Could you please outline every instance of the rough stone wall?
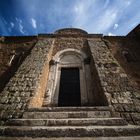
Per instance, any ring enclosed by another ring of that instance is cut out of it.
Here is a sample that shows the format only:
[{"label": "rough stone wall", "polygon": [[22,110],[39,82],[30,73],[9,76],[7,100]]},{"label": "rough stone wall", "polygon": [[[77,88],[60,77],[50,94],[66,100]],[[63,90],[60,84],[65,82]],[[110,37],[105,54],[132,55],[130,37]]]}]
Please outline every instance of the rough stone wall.
[{"label": "rough stone wall", "polygon": [[[10,80],[0,95],[0,115],[1,119],[16,118],[21,117],[24,111],[28,108],[41,107],[43,102],[49,70],[49,63],[51,59],[57,52],[68,48],[72,48],[80,50],[90,56],[91,54],[93,62],[91,64],[91,69],[93,69],[93,78],[97,75],[100,77],[93,79],[96,84],[94,84],[95,92],[100,93],[100,98],[102,97],[105,102],[105,97],[106,97],[110,106],[112,106],[114,111],[120,116],[125,118],[130,123],[140,125],[140,95],[139,90],[131,78],[139,84],[140,78],[140,73],[139,60],[140,48],[138,50],[139,42],[132,38],[129,40],[131,38],[119,37],[109,38],[94,37],[87,34],[83,33],[84,35],[75,34],[69,35],[73,31],[71,30],[66,34],[62,31],[57,33],[49,38],[49,36],[39,39],[34,47],[34,40],[29,46],[29,42],[24,41],[21,43],[18,42],[10,43],[9,42],[5,43],[1,42],[0,49],[0,63],[2,67],[0,67],[0,76],[7,70],[7,66],[6,66],[13,55],[12,51],[13,52],[22,48],[28,52],[33,47],[30,54],[26,57],[21,62],[17,70],[15,74]],[[127,62],[121,53],[124,48],[130,49],[130,52],[135,53],[138,61],[131,62]],[[58,34],[62,32],[62,35]],[[88,43],[86,42],[88,37]],[[101,96],[104,94],[105,96]]]},{"label": "rough stone wall", "polygon": [[88,39],[89,46],[93,57],[98,74],[100,78],[101,85],[108,100],[110,105],[113,106],[115,112],[119,113],[117,114],[125,118],[129,123],[136,124],[140,124],[140,103],[139,92],[137,88],[130,82],[130,80],[124,71],[118,63],[111,53],[109,49],[105,43],[102,39],[96,40],[92,39]]},{"label": "rough stone wall", "polygon": [[[21,117],[25,109],[32,105],[33,108],[34,104],[36,106],[40,106],[40,102],[41,101],[37,101],[35,97],[39,97],[39,99],[38,100],[42,98],[38,96],[39,93],[41,97],[42,95],[43,94],[38,92],[38,88],[41,88],[40,82],[40,80],[42,84],[42,76],[45,76],[43,75],[42,75],[44,68],[46,64],[49,60],[49,55],[51,48],[53,40],[54,39],[47,39],[43,40],[39,40],[36,44],[32,50],[30,55],[27,56],[25,60],[20,66],[15,74],[10,80],[6,86],[3,91],[0,95],[0,118],[3,119],[13,118],[17,118]],[[34,98],[35,101],[31,100]]]},{"label": "rough stone wall", "polygon": [[[140,41],[133,37],[104,37],[105,40],[110,50],[121,66],[125,71],[131,80],[134,81],[134,85],[136,83],[139,88],[140,88],[140,51],[139,47],[140,45]],[[129,62],[127,59],[123,54],[124,51],[126,51],[128,52]]]},{"label": "rough stone wall", "polygon": [[13,37],[16,39],[14,41],[12,37],[11,39],[10,36],[8,41],[6,38],[1,39],[0,42],[0,92],[1,92],[6,84],[9,80],[14,74],[15,72],[18,68],[22,62],[30,52],[30,51],[35,44],[36,43],[36,39],[35,37],[30,39],[30,37],[25,37],[27,38],[26,40],[22,38],[22,40],[17,37]]},{"label": "rough stone wall", "polygon": [[[50,64],[49,63],[52,57],[53,44],[55,44],[52,42],[55,42],[51,39],[47,41],[49,41],[48,43],[50,44],[46,44],[46,41],[40,40],[40,42],[38,42],[39,46],[42,47],[42,50],[42,51],[39,55],[38,53],[38,58],[35,55],[35,59],[38,59],[39,63],[38,61],[39,64],[40,70],[42,66],[42,70],[40,71],[40,75],[38,83],[38,88],[37,88],[35,96],[32,97],[29,104],[29,108],[34,108],[38,107],[37,108],[42,106],[45,94],[45,92],[47,84],[50,67]],[[43,48],[43,47],[45,47],[47,48]],[[45,46],[46,45],[48,46]]]},{"label": "rough stone wall", "polygon": [[56,38],[55,40],[53,52],[53,56],[59,51],[64,50],[62,49],[72,48],[84,51],[83,47],[85,47],[85,45],[84,45],[86,41],[84,38],[80,37],[58,37],[60,38]]},{"label": "rough stone wall", "polygon": [[91,84],[93,97],[92,101],[93,99],[92,103],[94,103],[91,105],[98,106],[108,106],[108,102],[106,97],[104,93],[102,87],[101,89],[101,85],[100,76],[99,78],[97,70],[95,64],[95,63],[93,59],[93,57],[91,57],[90,67],[91,71],[91,79],[92,83],[91,81],[92,85]]}]

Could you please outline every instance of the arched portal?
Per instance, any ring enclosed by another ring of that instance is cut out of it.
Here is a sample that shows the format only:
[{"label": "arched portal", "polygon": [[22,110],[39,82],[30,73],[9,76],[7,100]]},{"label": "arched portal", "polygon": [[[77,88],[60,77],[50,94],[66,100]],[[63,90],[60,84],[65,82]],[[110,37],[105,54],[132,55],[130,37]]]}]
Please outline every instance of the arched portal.
[{"label": "arched portal", "polygon": [[46,93],[47,97],[48,97],[46,101],[48,105],[55,106],[79,106],[87,104],[88,101],[87,96],[87,90],[85,78],[85,73],[84,60],[86,57],[86,55],[82,52],[76,49],[66,49],[59,52],[54,56],[52,62],[51,60],[50,72],[47,87]]},{"label": "arched portal", "polygon": [[96,73],[96,68],[94,67],[94,63],[90,62],[90,56],[87,55],[81,51],[76,49],[69,48],[58,52],[56,54],[50,62],[50,67],[49,76],[47,84],[47,87],[43,104],[43,106],[100,106],[107,105],[106,100],[99,84],[100,84],[98,79],[98,74],[94,74]]}]

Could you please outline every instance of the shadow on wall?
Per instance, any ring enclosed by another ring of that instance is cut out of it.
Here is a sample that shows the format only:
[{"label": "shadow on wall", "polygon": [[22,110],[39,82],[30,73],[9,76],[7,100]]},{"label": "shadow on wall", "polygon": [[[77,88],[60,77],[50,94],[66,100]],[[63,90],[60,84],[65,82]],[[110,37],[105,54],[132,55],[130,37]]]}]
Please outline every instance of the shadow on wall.
[{"label": "shadow on wall", "polygon": [[91,105],[96,106],[108,106],[108,102],[107,97],[106,97],[102,88],[99,76],[95,66],[94,60],[92,58],[91,61],[90,66],[91,70],[92,84],[93,97],[94,101],[93,99],[93,104]]},{"label": "shadow on wall", "polygon": [[0,93],[1,93],[6,85],[10,79],[10,78],[14,76],[15,73],[24,60],[29,54],[31,50],[30,48],[30,50],[26,50],[23,48],[20,48],[16,49],[16,50],[12,52],[12,56],[7,65],[7,69],[0,77]]},{"label": "shadow on wall", "polygon": [[[91,75],[91,81],[92,93],[93,97],[92,95],[92,101],[91,106],[107,106],[109,105],[108,100],[103,90],[103,87],[101,85],[100,77],[99,77],[96,66],[95,67],[95,63],[92,56],[91,57],[91,52],[89,48],[90,47],[85,47],[83,48],[84,50],[88,55],[90,59],[91,60],[86,59],[90,62],[89,63]],[[88,42],[86,40],[85,45],[86,46],[88,46]]]}]

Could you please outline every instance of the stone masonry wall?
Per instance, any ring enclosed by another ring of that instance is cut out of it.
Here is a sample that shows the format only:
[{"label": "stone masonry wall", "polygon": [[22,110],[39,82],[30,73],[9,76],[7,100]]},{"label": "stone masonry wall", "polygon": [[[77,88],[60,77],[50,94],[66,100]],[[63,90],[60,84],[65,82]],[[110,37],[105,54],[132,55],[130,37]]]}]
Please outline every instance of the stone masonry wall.
[{"label": "stone masonry wall", "polygon": [[[140,89],[140,51],[139,47],[140,45],[140,41],[135,38],[131,37],[104,37],[105,40],[111,52],[114,56],[115,58],[123,68],[131,80],[135,82]],[[128,57],[127,59],[123,52],[127,52],[128,53],[127,56]],[[129,61],[127,60],[129,57]]]},{"label": "stone masonry wall", "polygon": [[[53,56],[58,52],[65,49],[70,48],[76,49],[81,51],[85,53],[89,59],[91,54],[90,54],[86,38],[84,37],[80,37],[76,36],[74,37],[70,35],[68,37],[62,36],[64,37],[60,36],[62,37],[56,37],[54,43],[53,52]],[[90,91],[92,88],[92,93],[96,93],[90,97],[93,97],[94,95],[94,98],[92,102],[89,104],[99,106],[103,105],[107,105],[106,98],[104,98],[104,93],[102,91],[100,87],[100,85],[98,81],[98,76],[94,72],[96,71],[94,66],[92,66],[93,65],[95,64],[89,61],[88,64],[90,65],[91,63],[91,71],[93,73],[93,77],[91,78],[94,78],[93,81],[94,82],[88,81],[89,83],[91,82],[92,84],[90,88],[91,88]],[[46,92],[46,98],[44,100],[44,106],[47,106],[49,104],[50,100],[49,101],[47,100],[51,98],[47,98],[50,97],[52,93],[50,92]],[[102,100],[99,99],[102,98]],[[87,61],[86,59],[85,61]]]},{"label": "stone masonry wall", "polygon": [[[78,37],[78,35],[72,36],[68,34],[67,36],[63,35],[64,36],[57,36],[50,38],[51,37],[44,38],[38,37],[38,41],[31,51],[31,52],[26,58],[17,70],[14,76],[10,80],[0,95],[0,118],[3,120],[11,118],[20,118],[23,114],[26,109],[29,108],[41,107],[43,102],[49,70],[49,63],[51,59],[57,52],[68,48],[72,48],[80,50],[90,56],[90,53],[95,64],[95,69],[97,69],[97,73],[99,76],[98,83],[100,83],[102,87],[100,92],[105,94],[107,98],[109,105],[112,106],[114,112],[118,115],[125,118],[129,123],[133,124],[140,125],[140,95],[139,90],[135,84],[129,78],[125,72],[121,67],[117,60],[114,58],[118,58],[113,56],[113,50],[111,54],[110,48],[107,44],[103,38],[95,38],[91,36],[87,39],[88,36]],[[0,46],[0,56],[2,53],[3,58],[4,58],[3,52],[1,51],[3,47]],[[6,64],[10,58],[10,54],[9,56],[5,56],[5,58],[9,58],[9,59],[6,59]],[[11,50],[10,46],[6,44],[5,46]],[[19,42],[14,46],[20,46]],[[88,46],[91,52],[87,52]],[[6,49],[8,55],[10,51]],[[23,44],[23,48],[27,48]],[[4,62],[0,61],[0,64]]]},{"label": "stone masonry wall", "polygon": [[98,75],[97,69],[96,69],[94,60],[93,59],[92,57],[91,59],[90,66],[91,72],[92,86],[91,85],[92,89],[93,97],[93,101],[92,101],[94,106],[106,106],[104,105],[108,106],[108,102],[106,97],[104,93],[102,88],[101,87],[100,77]]},{"label": "stone masonry wall", "polygon": [[2,42],[0,39],[0,92],[1,92],[6,84],[9,80],[14,74],[15,72],[26,57],[30,52],[31,48],[32,49],[36,42],[36,38],[30,38],[26,37],[26,41],[25,39],[21,37],[22,39],[22,40],[18,38],[14,37],[15,39],[16,40],[12,40],[13,38],[10,39],[10,41],[7,41],[6,37],[5,39],[4,37]]},{"label": "stone masonry wall", "polygon": [[72,48],[80,50],[82,50],[84,46],[84,44],[86,40],[84,38],[80,37],[62,37],[60,38],[56,38],[54,43],[53,56],[59,51],[64,50],[62,49]]},{"label": "stone masonry wall", "polygon": [[[41,85],[38,83],[42,82],[42,73],[44,69],[43,69],[46,65],[46,64],[49,60],[49,55],[51,48],[53,40],[48,38],[49,39],[43,40],[39,40],[36,44],[32,50],[30,55],[28,55],[24,62],[21,65],[15,74],[10,80],[8,84],[6,86],[3,91],[0,95],[0,117],[1,119],[16,118],[22,117],[24,110],[28,108],[30,104],[32,104],[32,108],[33,106],[33,101],[35,106],[40,106],[40,101],[37,101],[36,99],[35,103],[32,99],[32,103],[31,103],[31,99],[38,97],[38,89]],[[41,96],[43,95],[41,94],[40,94]]]},{"label": "stone masonry wall", "polygon": [[137,88],[130,82],[130,80],[124,71],[120,66],[116,60],[113,56],[103,40],[101,39],[96,40],[92,39],[88,39],[89,46],[92,54],[99,77],[100,77],[101,85],[108,100],[110,105],[113,106],[114,111],[119,115],[122,117],[123,117],[130,123],[139,125],[140,123],[140,103],[139,92]]}]

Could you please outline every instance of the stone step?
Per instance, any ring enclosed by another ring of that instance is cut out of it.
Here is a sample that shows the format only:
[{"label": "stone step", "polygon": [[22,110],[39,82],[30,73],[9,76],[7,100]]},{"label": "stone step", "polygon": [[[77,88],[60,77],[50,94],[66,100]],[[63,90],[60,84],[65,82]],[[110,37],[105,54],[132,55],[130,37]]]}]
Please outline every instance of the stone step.
[{"label": "stone step", "polygon": [[79,118],[75,118],[71,119],[12,119],[7,122],[6,125],[21,126],[90,126],[94,125],[103,126],[120,126],[127,125],[127,123],[124,119],[120,118],[83,118],[77,119]]},{"label": "stone step", "polygon": [[[57,137],[47,138],[47,140],[140,140],[140,136],[124,136],[122,137],[63,137],[55,138]],[[46,138],[45,137],[39,138],[25,137],[0,137],[0,140],[46,140]]]},{"label": "stone step", "polygon": [[20,126],[1,126],[0,129],[0,136],[13,137],[35,137],[33,138],[40,137],[48,137],[46,138],[55,137],[100,137],[123,136],[140,136],[140,126],[126,125],[128,126],[66,126],[68,127],[62,126],[57,127],[39,126],[34,127]]},{"label": "stone step", "polygon": [[88,106],[82,107],[84,106],[80,107],[48,107],[34,108],[30,108],[29,107],[28,112],[60,112],[65,111],[69,112],[70,110],[70,112],[75,111],[109,111],[112,109],[108,106],[93,106],[95,107]]},{"label": "stone step", "polygon": [[62,111],[64,112],[26,112],[23,114],[23,118],[30,119],[57,119],[61,118],[59,119],[70,118],[107,118],[111,117],[111,115],[110,111],[80,111],[66,112]]}]

